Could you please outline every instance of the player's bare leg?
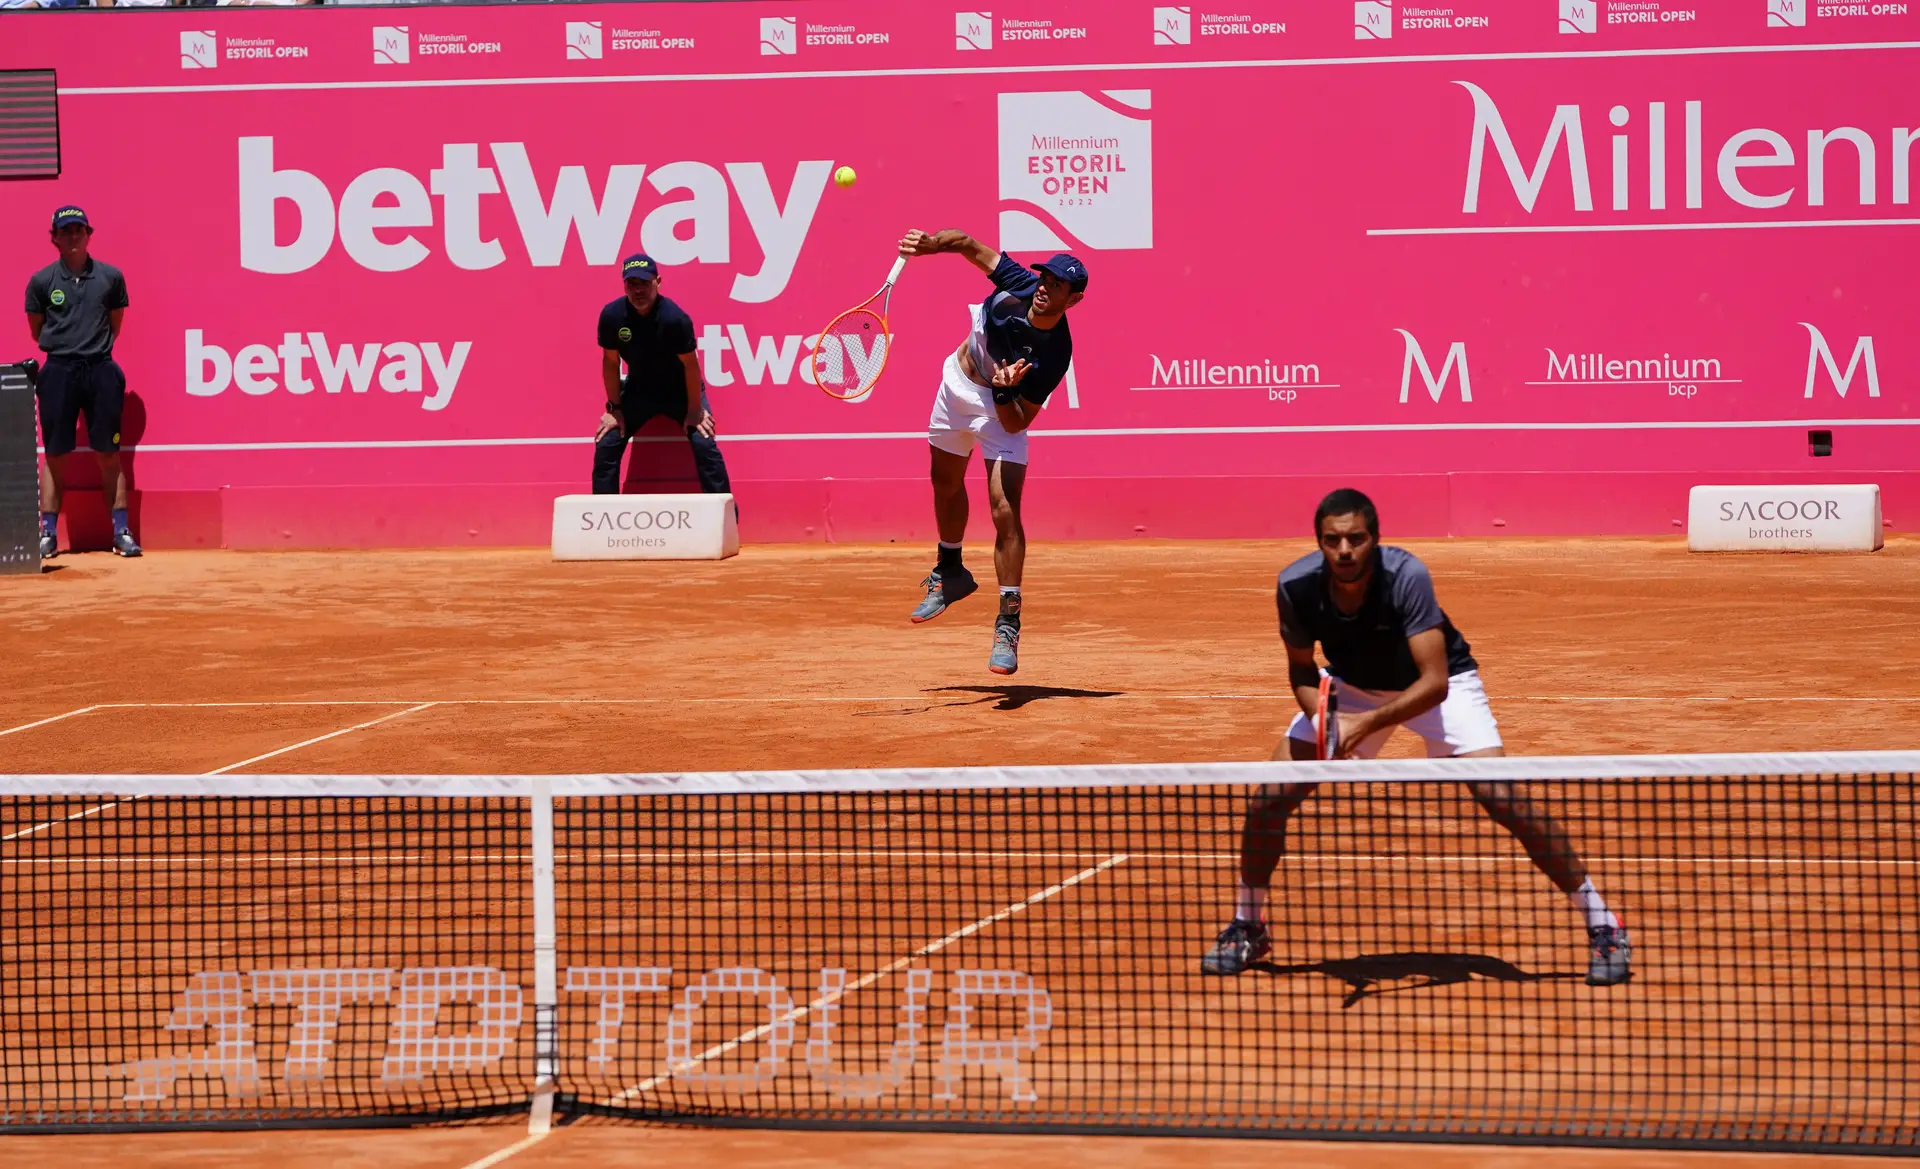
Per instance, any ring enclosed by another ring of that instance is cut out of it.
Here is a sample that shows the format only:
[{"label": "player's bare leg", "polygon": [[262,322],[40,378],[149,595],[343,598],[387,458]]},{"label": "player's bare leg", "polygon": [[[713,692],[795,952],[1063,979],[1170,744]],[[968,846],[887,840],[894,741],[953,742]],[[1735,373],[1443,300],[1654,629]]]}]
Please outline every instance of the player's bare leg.
[{"label": "player's bare leg", "polygon": [[[1271,951],[1271,938],[1264,921],[1264,909],[1273,873],[1284,853],[1286,827],[1292,815],[1314,793],[1318,784],[1268,784],[1255,788],[1243,818],[1239,857],[1239,879],[1233,917],[1202,961],[1202,973],[1230,975],[1239,973]],[[1275,749],[1271,758],[1304,761],[1315,759],[1315,746],[1285,737]]]},{"label": "player's bare leg", "polygon": [[930,477],[932,486],[937,529],[942,542],[958,545],[962,542],[969,517],[970,505],[965,479],[970,460],[968,456],[957,455],[930,445]]},{"label": "player's bare leg", "polygon": [[909,618],[916,623],[927,621],[945,611],[948,606],[977,590],[977,585],[961,559],[962,544],[969,515],[969,502],[965,480],[969,456],[955,454],[930,445],[930,473],[939,543],[936,567],[922,583],[927,595]]},{"label": "player's bare leg", "polygon": [[1020,509],[1026,471],[1024,464],[997,459],[987,462],[989,500],[996,533],[994,560],[1000,595],[999,613],[996,620],[994,645],[988,668],[996,674],[1011,675],[1016,671],[1021,615],[1021,587],[1026,545]]},{"label": "player's bare leg", "polygon": [[[1582,920],[1590,941],[1588,984],[1610,985],[1626,981],[1630,974],[1631,945],[1626,931],[1592,883],[1589,872],[1563,827],[1545,810],[1534,803],[1522,785],[1503,781],[1468,782],[1466,786],[1481,809],[1519,841],[1536,867],[1571,899]],[[1465,753],[1460,758],[1504,757],[1504,749],[1497,747]]]}]

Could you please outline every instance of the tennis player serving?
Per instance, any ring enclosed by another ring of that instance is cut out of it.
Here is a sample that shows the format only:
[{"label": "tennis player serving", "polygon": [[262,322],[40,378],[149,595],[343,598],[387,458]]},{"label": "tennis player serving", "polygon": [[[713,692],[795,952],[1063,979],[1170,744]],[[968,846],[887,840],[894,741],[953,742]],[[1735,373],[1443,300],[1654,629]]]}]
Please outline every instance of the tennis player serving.
[{"label": "tennis player serving", "polygon": [[995,290],[972,310],[970,334],[947,359],[929,423],[931,478],[939,539],[936,566],[923,583],[926,595],[910,616],[914,623],[928,621],[978,588],[962,560],[962,544],[969,511],[965,474],[973,448],[981,447],[996,538],[994,560],[1001,598],[988,669],[1009,676],[1017,669],[1025,543],[1020,509],[1028,456],[1027,430],[1066,374],[1072,355],[1072,340],[1065,313],[1083,298],[1089,275],[1080,260],[1063,253],[1028,268],[961,231],[908,231],[899,243],[900,255],[911,257],[958,252],[992,279]]},{"label": "tennis player serving", "polygon": [[[1377,510],[1364,493],[1344,488],[1327,495],[1314,515],[1319,551],[1288,565],[1278,577],[1277,607],[1292,689],[1305,714],[1295,714],[1275,758],[1313,759],[1316,751],[1314,720],[1321,674],[1314,657],[1315,642],[1324,650],[1337,699],[1335,758],[1374,758],[1397,727],[1404,725],[1424,739],[1429,757],[1504,756],[1503,744],[1468,644],[1439,607],[1427,566],[1403,549],[1380,546]],[[1562,827],[1513,782],[1466,782],[1478,806],[1522,844],[1532,861],[1573,903],[1586,937],[1589,985],[1614,985],[1629,979],[1631,948],[1626,930],[1608,908]],[[1203,973],[1234,976],[1270,952],[1273,944],[1263,914],[1272,875],[1283,852],[1287,821],[1318,785],[1278,784],[1257,789],[1243,821],[1238,897],[1233,918],[1201,961]]]}]

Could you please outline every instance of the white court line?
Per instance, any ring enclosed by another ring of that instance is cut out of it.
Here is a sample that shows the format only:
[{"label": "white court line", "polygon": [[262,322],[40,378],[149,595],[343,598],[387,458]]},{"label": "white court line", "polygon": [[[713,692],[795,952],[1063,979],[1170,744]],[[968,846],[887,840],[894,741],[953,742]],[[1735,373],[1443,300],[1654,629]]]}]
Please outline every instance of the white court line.
[{"label": "white court line", "polygon": [[[1123,854],[1112,856],[1061,881],[921,947],[909,954],[848,984],[837,993],[816,998],[804,1007],[797,1008],[779,1022],[794,1021],[857,990],[865,987],[908,965],[917,958],[930,955],[1128,860],[1130,856]],[[776,1025],[773,1021],[751,1029],[706,1050],[664,1073],[652,1077],[610,1098],[606,1103],[613,1106],[650,1090],[701,1063],[731,1051],[766,1034]]]},{"label": "white court line", "polygon": [[101,708],[97,705],[90,705],[61,714],[16,726],[0,730],[0,737],[46,725],[91,712]]},{"label": "white court line", "polygon": [[[437,860],[471,863],[531,863],[531,853],[419,853],[317,854],[157,854],[101,856],[0,858],[0,866],[75,866],[310,865],[402,865]],[[877,863],[905,860],[1055,860],[1088,861],[1111,855],[1103,851],[1074,852],[982,850],[717,850],[690,852],[630,852],[606,851],[561,856],[564,862],[602,861],[674,864],[692,861],[742,861],[862,860]],[[1920,865],[1920,858],[1705,857],[1595,857],[1596,863],[1633,866],[1748,865],[1867,867]],[[1478,856],[1406,854],[1336,854],[1294,853],[1281,857],[1281,864],[1325,863],[1406,864],[1532,864],[1527,856]],[[1136,863],[1194,860],[1224,863],[1238,861],[1237,852],[1142,852],[1125,854]]]},{"label": "white court line", "polygon": [[552,1135],[554,1130],[549,1130],[540,1133],[528,1135],[511,1145],[496,1151],[463,1167],[463,1169],[491,1169],[523,1151],[540,1143]]},{"label": "white court line", "polygon": [[[928,702],[966,698],[974,691],[965,689],[908,695],[884,696],[849,696],[829,695],[611,698],[595,697],[491,698],[435,699],[422,706],[469,705],[522,705],[781,704],[813,703],[864,704]],[[1496,702],[1583,703],[1796,703],[1903,704],[1920,703],[1920,696],[1738,695],[1495,695]],[[103,703],[41,722],[49,722],[94,710],[339,706],[405,706],[409,700],[344,699],[340,700],[250,700],[194,702],[133,702]],[[1087,697],[1100,701],[1255,701],[1292,700],[1291,693],[1159,693],[1123,692]],[[985,702],[998,696],[994,687],[983,686],[976,700]],[[1041,694],[1032,701],[1054,701],[1074,695],[1052,696]]]},{"label": "white court line", "polygon": [[[428,702],[321,735],[200,774],[200,778],[222,775],[247,766],[432,707],[436,703]],[[0,836],[0,843],[8,842],[26,837],[69,822],[90,817],[119,806],[147,798],[147,796],[131,796],[97,805],[67,816],[34,825],[29,828]]]}]

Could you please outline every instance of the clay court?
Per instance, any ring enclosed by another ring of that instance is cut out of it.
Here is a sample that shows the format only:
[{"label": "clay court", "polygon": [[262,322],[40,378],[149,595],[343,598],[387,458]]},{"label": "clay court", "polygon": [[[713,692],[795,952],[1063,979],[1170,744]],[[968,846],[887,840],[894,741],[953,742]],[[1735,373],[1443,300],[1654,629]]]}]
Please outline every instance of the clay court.
[{"label": "clay court", "polygon": [[[161,553],[131,564],[88,554],[0,590],[1,685],[11,697],[0,731],[0,771],[207,773],[580,773],[1234,761],[1266,758],[1292,710],[1274,625],[1273,573],[1307,548],[1263,543],[1142,543],[1041,545],[1031,552],[1022,672],[1011,680],[986,673],[990,605],[967,601],[927,627],[905,622],[927,554],[920,547],[755,547],[722,564],[555,564],[541,551],[326,554]],[[1898,749],[1920,745],[1920,595],[1912,587],[1920,541],[1896,538],[1874,556],[1690,556],[1678,540],[1408,541],[1432,567],[1443,605],[1474,647],[1511,753],[1530,755]],[[1286,1156],[1292,1164],[1359,1167],[1420,1157],[1435,1166],[1761,1164],[1762,1155],[1216,1144],[1141,1138],[737,1132],[582,1121],[500,1160],[524,1131],[513,1122],[400,1132],[111,1135],[0,1139],[0,1159],[57,1157],[70,1164],[369,1164],[430,1166],[682,1163],[889,1164],[910,1156],[960,1163],[1172,1164],[1200,1156]],[[1048,904],[1067,921],[1098,918],[1107,889],[1156,883],[1133,863],[1066,886]],[[1489,932],[1534,970],[1565,965],[1494,916],[1460,926]],[[1909,1025],[1920,996],[1909,962],[1878,1006]],[[1911,834],[1911,779],[1903,776],[1889,827]],[[1230,858],[1231,836],[1201,826],[1188,845]],[[1914,1102],[1897,1097],[1873,1118],[1914,1129]],[[980,891],[990,901],[1018,898],[1025,870]],[[1472,982],[1459,1008],[1499,1010],[1484,982]],[[1881,886],[1912,904],[1914,873],[1905,866]],[[1525,866],[1480,881],[1475,892],[1504,894]],[[1090,866],[1077,857],[1039,875],[1057,884]],[[1255,988],[1235,986],[1212,1005],[1228,1013]],[[1175,946],[1133,970],[1186,961]],[[1414,755],[1418,742],[1402,735],[1387,753]],[[1572,996],[1573,987],[1548,982],[1537,993]]]}]

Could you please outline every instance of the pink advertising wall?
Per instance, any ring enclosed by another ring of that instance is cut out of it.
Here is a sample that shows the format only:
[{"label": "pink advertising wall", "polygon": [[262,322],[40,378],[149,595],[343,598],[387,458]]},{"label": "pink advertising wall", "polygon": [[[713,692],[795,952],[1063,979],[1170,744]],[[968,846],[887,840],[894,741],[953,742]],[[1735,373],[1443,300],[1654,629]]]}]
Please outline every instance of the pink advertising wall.
[{"label": "pink advertising wall", "polygon": [[[1241,1],[1226,8],[1051,0],[975,13],[927,4],[812,2],[14,13],[0,16],[0,67],[58,69],[64,175],[0,186],[0,274],[17,285],[53,257],[43,225],[55,205],[81,202],[97,223],[96,253],[126,270],[133,303],[118,354],[136,396],[126,425],[143,533],[152,546],[544,544],[554,494],[585,489],[599,394],[595,317],[619,293],[618,258],[643,247],[666,265],[666,292],[692,313],[748,539],[931,540],[923,432],[939,368],[986,282],[954,256],[914,261],[894,296],[895,345],[884,381],[866,401],[841,404],[807,383],[812,334],[879,284],[903,228],[960,226],[1026,259],[1074,249],[1091,269],[1090,295],[1074,312],[1075,371],[1035,426],[1029,528],[1038,537],[1295,535],[1320,492],[1350,482],[1377,494],[1392,534],[1671,533],[1693,482],[1880,482],[1893,525],[1920,512],[1920,344],[1914,283],[1920,257],[1920,18],[1907,4],[1750,0]],[[691,489],[685,444],[666,426],[637,447],[629,489]],[[1832,457],[1809,456],[1808,430],[1834,431]],[[829,181],[839,164],[859,171],[850,191]]]}]

